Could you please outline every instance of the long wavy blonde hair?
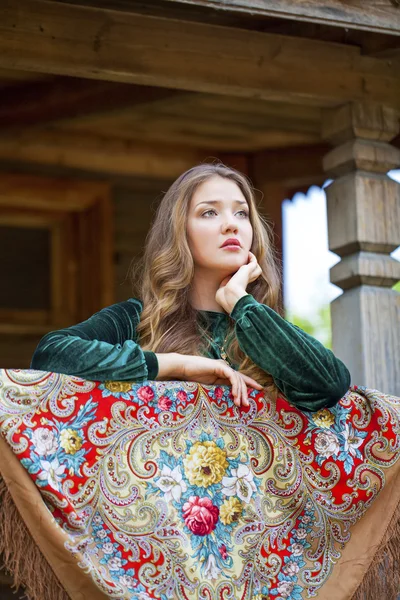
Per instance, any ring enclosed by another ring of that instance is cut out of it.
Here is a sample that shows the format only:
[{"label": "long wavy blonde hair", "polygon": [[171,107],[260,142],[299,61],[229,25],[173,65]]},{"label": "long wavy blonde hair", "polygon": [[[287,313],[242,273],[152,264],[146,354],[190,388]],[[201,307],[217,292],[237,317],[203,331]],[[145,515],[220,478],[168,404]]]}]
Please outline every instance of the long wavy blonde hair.
[{"label": "long wavy blonde hair", "polygon": [[[253,188],[249,180],[241,173],[220,163],[197,165],[181,175],[170,187],[160,203],[154,220],[147,237],[143,258],[135,267],[133,273],[134,283],[144,305],[140,323],[137,329],[139,343],[143,349],[159,353],[174,352],[190,355],[204,355],[210,346],[204,327],[199,323],[196,310],[190,305],[189,292],[194,273],[194,262],[189,248],[186,231],[189,207],[194,193],[203,182],[216,175],[236,182],[249,206],[249,216],[253,231],[253,239],[251,249],[262,269],[262,275],[248,286],[247,290],[256,300],[269,306],[275,310],[280,311],[280,271],[273,243],[272,228],[258,212]],[[240,348],[234,332],[234,323],[231,319],[229,326],[228,339],[226,350],[229,358],[244,373],[259,381],[271,395],[275,395],[277,390],[270,375],[253,363]]]}]

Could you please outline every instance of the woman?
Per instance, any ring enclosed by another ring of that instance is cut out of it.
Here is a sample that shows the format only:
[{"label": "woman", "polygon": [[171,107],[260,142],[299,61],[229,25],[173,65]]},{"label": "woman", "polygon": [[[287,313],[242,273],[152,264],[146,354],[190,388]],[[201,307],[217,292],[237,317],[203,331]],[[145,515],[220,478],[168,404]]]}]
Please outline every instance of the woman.
[{"label": "woman", "polygon": [[258,213],[252,188],[244,175],[221,164],[203,164],[190,169],[175,181],[164,196],[148,236],[140,277],[140,300],[133,298],[104,309],[78,325],[47,334],[40,342],[33,356],[31,368],[64,373],[94,380],[188,380],[208,384],[230,384],[235,405],[248,405],[246,386],[262,389],[274,396],[278,391],[299,408],[312,411],[335,405],[346,392],[350,384],[350,375],[344,364],[314,338],[281,317],[277,312],[280,282],[269,229]]}]

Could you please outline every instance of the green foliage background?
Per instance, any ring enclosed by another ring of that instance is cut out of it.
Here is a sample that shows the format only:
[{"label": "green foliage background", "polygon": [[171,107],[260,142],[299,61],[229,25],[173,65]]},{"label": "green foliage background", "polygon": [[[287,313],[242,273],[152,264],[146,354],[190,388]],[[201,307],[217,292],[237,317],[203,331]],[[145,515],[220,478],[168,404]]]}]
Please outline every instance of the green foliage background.
[{"label": "green foliage background", "polygon": [[[312,320],[303,316],[293,313],[287,312],[285,316],[287,320],[296,325],[323,343],[327,348],[332,349],[331,317],[330,314],[330,304],[320,307],[315,316]],[[400,293],[400,281],[392,288]]]},{"label": "green foliage background", "polygon": [[287,313],[285,318],[322,342],[327,348],[332,349],[331,321],[330,310],[330,304],[320,307],[314,319],[311,320],[303,316],[297,315],[293,313]]}]

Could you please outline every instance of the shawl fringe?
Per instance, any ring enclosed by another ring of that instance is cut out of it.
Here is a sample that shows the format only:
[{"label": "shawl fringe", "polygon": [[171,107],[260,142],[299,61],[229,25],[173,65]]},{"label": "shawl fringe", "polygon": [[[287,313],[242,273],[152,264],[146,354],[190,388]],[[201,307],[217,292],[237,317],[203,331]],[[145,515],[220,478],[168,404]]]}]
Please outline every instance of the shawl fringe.
[{"label": "shawl fringe", "polygon": [[33,600],[69,600],[69,597],[59,582],[31,535],[19,513],[4,480],[0,476],[0,550],[5,570],[9,572],[13,579],[13,586],[18,591],[23,591],[22,599]]},{"label": "shawl fringe", "polygon": [[400,502],[392,516],[384,537],[373,559],[363,580],[357,589],[351,600],[376,600],[378,597],[386,600],[398,600],[400,593]]}]

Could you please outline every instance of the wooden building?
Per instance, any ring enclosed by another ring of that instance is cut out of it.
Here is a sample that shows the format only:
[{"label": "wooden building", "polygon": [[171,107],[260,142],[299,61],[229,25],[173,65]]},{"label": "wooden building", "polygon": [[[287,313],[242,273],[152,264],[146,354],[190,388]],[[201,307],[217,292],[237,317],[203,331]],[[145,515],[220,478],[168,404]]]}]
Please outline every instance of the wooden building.
[{"label": "wooden building", "polygon": [[46,331],[82,320],[105,305],[132,295],[127,273],[132,259],[140,253],[158,198],[179,173],[201,161],[217,158],[247,173],[262,194],[262,210],[274,222],[277,246],[282,243],[281,201],[331,178],[333,182],[327,187],[330,249],[342,259],[331,271],[331,281],[345,291],[332,305],[334,351],[349,365],[354,382],[400,394],[400,295],[391,288],[400,278],[400,264],[389,256],[400,243],[400,185],[385,175],[391,169],[400,167],[400,6],[398,0],[315,1],[261,0],[50,0],[0,0],[0,253],[3,276],[0,297],[0,363],[2,367],[27,367],[36,342]]}]

